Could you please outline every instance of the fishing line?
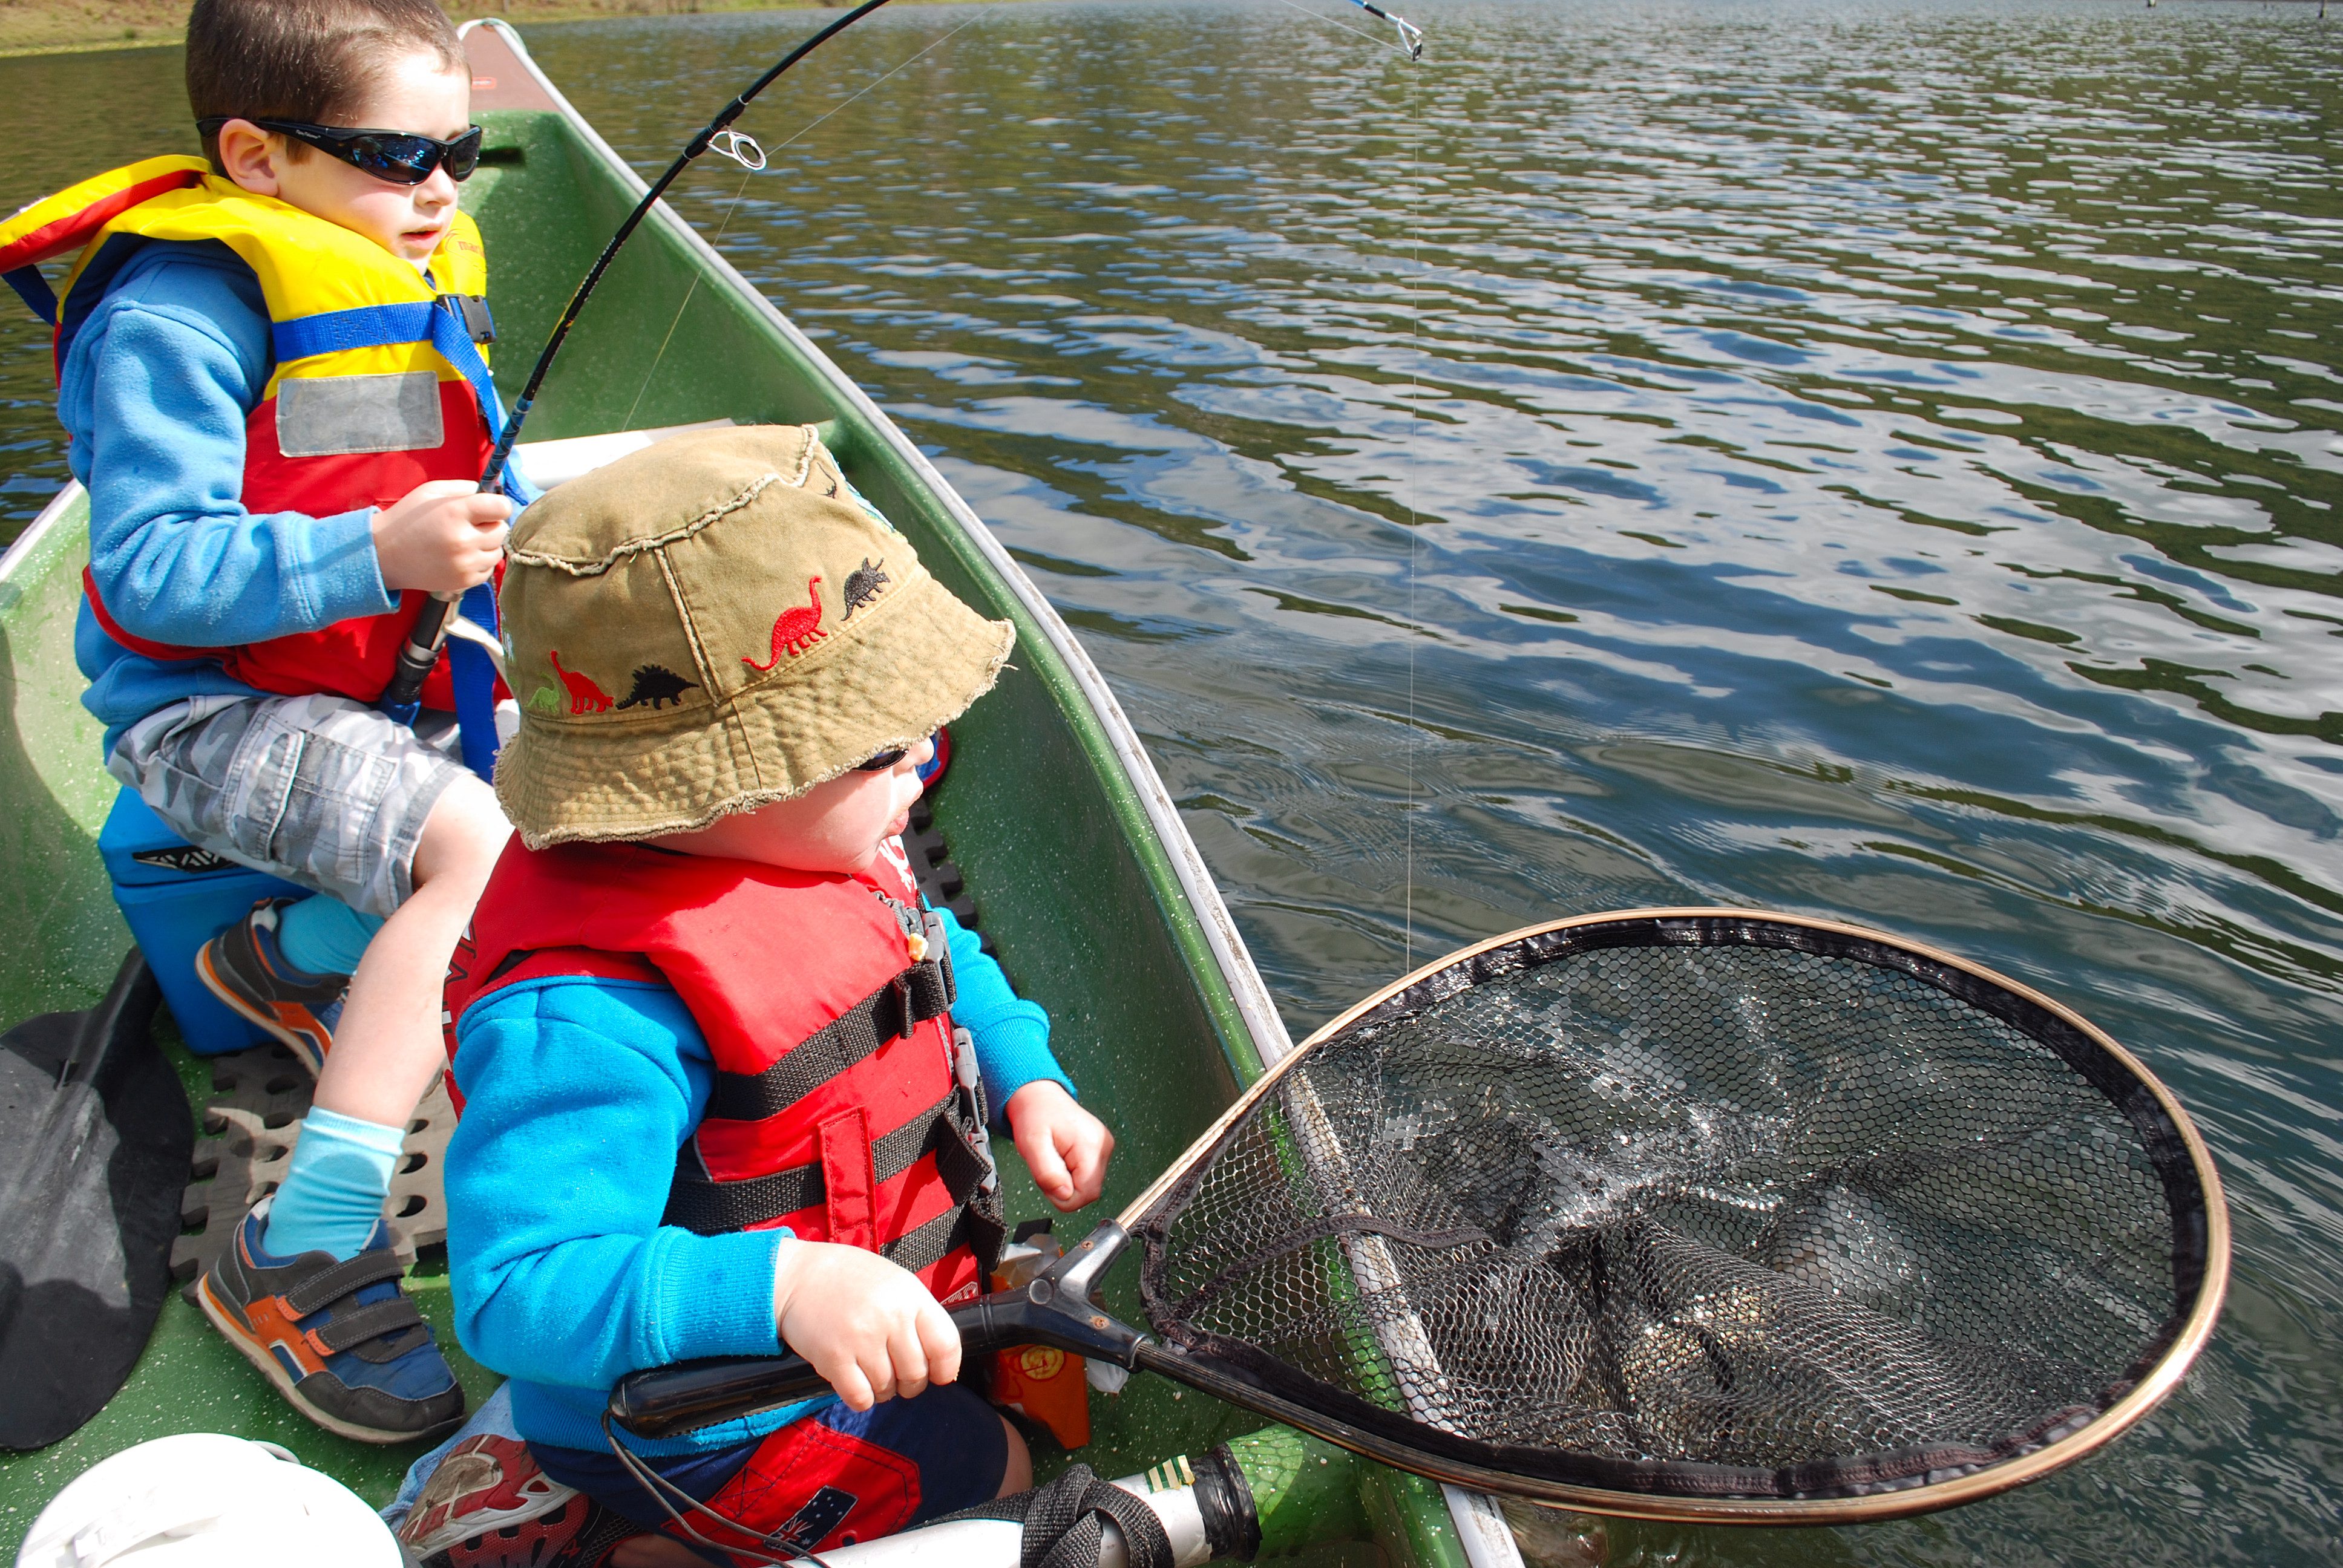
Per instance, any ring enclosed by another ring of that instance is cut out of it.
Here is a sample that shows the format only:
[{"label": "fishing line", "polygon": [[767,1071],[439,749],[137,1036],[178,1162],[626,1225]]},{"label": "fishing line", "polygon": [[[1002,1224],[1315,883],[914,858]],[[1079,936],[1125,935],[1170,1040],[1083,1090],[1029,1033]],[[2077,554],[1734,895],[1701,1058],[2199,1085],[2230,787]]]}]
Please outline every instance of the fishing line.
[{"label": "fishing line", "polygon": [[[685,295],[670,321],[634,399],[618,427],[622,430],[633,429],[635,417],[690,302],[696,295],[701,270],[695,268]],[[709,242],[712,250],[723,236],[745,193],[749,181],[762,165],[751,166],[744,162],[741,181],[727,206],[724,220]]]},{"label": "fishing line", "polygon": [[[1418,437],[1420,427],[1420,387],[1415,376],[1423,359],[1421,307],[1412,302],[1408,309],[1411,353],[1406,447],[1407,467],[1408,564],[1407,654],[1408,681],[1405,831],[1405,908],[1403,920],[1403,972],[1413,970],[1413,829],[1415,813],[1415,767],[1419,731],[1417,724],[1417,582],[1421,523],[1416,499],[1420,494]],[[1420,275],[1422,238],[1421,206],[1423,192],[1421,85],[1410,72],[1409,116],[1412,221],[1408,225],[1413,270]],[[1420,35],[1410,59],[1421,60]]]},{"label": "fishing line", "polygon": [[[736,156],[745,168],[741,183],[727,206],[724,220],[709,243],[712,249],[723,236],[738,209],[749,178],[765,168],[770,154],[785,150],[896,75],[908,68],[962,32],[989,17],[997,7],[989,5],[880,76],[769,150],[745,137],[740,138],[757,152],[758,161],[752,165]],[[695,296],[701,274],[696,270],[620,428],[631,428],[634,417],[686,310]],[[721,147],[710,149],[734,157]]]},{"label": "fishing line", "polygon": [[[820,1539],[800,1544],[782,1527],[771,1532],[759,1532],[718,1512],[661,1475],[619,1441],[607,1409],[600,1420],[607,1445],[620,1465],[666,1513],[679,1532],[691,1542],[736,1557],[752,1557],[770,1568],[785,1568],[801,1561],[823,1568],[831,1566],[811,1549]],[[787,1554],[776,1558],[755,1547],[724,1544],[708,1538],[677,1509],[670,1498],[679,1500],[692,1513],[718,1521],[730,1531],[755,1537],[761,1544]]]},{"label": "fishing line", "polygon": [[[1403,504],[1407,513],[1407,689],[1405,760],[1406,787],[1403,808],[1403,970],[1413,970],[1413,835],[1415,809],[1416,693],[1415,631],[1419,519],[1413,499],[1418,489],[1416,442],[1419,420],[1416,406],[1421,389],[1414,370],[1422,357],[1421,314],[1411,305],[1408,313],[1412,355],[1408,387],[1407,484]],[[1312,10],[1296,0],[1281,1],[1309,18],[1366,40],[1376,46],[1405,54],[1412,63],[1422,60],[1425,35],[1410,22],[1366,0],[1352,0],[1363,10],[1393,25],[1401,40],[1395,45]],[[1414,189],[1410,203],[1421,203],[1422,114],[1420,83],[1410,82],[1407,116],[1410,169]],[[1410,223],[1411,261],[1421,271],[1421,226]]]}]

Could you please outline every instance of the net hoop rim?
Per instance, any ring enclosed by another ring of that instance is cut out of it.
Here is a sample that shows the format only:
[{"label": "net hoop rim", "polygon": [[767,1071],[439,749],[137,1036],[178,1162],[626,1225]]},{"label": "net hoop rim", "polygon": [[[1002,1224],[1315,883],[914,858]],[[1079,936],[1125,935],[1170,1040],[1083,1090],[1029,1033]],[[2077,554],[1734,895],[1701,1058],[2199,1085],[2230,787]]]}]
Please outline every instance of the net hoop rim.
[{"label": "net hoop rim", "polygon": [[[2135,1055],[2080,1014],[2034,988],[1932,945],[1844,921],[1759,910],[1713,906],[1668,906],[1600,912],[1534,923],[1467,946],[1426,963],[1342,1011],[1266,1070],[1118,1216],[1118,1224],[1135,1235],[1150,1213],[1314,1050],[1403,991],[1483,954],[1547,933],[1620,923],[1694,920],[1765,922],[1884,945],[1983,981],[2045,1010],[2105,1052],[2148,1091],[2177,1132],[2204,1198],[2207,1227],[2203,1274],[2188,1315],[2158,1360],[2134,1386],[2085,1426],[2029,1452],[1947,1480],[1861,1495],[1776,1499],[1707,1498],[1619,1491],[1534,1479],[1431,1457],[1278,1400],[1283,1420],[1347,1449],[1452,1484],[1518,1495],[1596,1513],[1675,1523],[1808,1525],[1880,1521],[1966,1504],[2026,1484],[2095,1452],[2138,1422],[2172,1392],[2210,1340],[2226,1298],[2231,1262],[2230,1224],[2224,1190],[2209,1148],[2177,1098]],[[1185,1367],[1176,1375],[1208,1392],[1216,1377],[1200,1368]],[[1262,1405],[1262,1391],[1252,1390],[1249,1403]],[[1149,1361],[1182,1360],[1158,1351]]]}]

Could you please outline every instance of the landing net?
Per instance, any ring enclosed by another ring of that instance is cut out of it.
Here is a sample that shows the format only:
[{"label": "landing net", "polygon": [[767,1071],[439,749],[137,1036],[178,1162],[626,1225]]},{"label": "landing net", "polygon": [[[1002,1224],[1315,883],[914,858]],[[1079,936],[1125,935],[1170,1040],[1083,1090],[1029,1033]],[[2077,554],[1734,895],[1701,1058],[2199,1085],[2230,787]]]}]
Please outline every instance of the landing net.
[{"label": "landing net", "polygon": [[1433,1471],[1585,1503],[1588,1493],[1757,1501],[1842,1498],[1932,1487],[1979,1494],[2039,1473],[2103,1441],[2161,1397],[2210,1331],[2227,1256],[2217,1179],[2180,1111],[2122,1050],[2071,1013],[1959,961],[1841,926],[1718,913],[1600,919],[1528,932],[1422,973],[1304,1049],[1139,1219],[1144,1310],[1169,1349],[1370,1440],[1439,1461]]}]

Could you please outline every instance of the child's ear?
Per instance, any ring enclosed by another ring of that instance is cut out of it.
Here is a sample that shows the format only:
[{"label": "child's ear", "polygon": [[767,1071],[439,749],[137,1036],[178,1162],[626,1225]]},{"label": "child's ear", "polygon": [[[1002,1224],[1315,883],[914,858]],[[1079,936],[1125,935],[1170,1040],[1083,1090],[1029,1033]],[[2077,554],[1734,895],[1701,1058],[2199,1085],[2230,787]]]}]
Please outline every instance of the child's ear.
[{"label": "child's ear", "polygon": [[263,131],[247,120],[231,118],[218,132],[217,142],[220,164],[227,177],[242,188],[253,194],[270,196],[281,196],[279,167],[286,155],[281,138]]}]

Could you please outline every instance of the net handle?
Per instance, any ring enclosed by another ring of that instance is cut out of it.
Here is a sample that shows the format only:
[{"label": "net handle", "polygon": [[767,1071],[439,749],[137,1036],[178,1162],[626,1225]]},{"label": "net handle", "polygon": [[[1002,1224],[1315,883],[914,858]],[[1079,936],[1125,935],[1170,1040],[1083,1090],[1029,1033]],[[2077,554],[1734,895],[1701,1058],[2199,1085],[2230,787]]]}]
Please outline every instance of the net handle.
[{"label": "net handle", "polygon": [[[1773,924],[1883,945],[1966,974],[2040,1008],[2102,1050],[2150,1093],[2177,1131],[2204,1196],[2207,1231],[2203,1275],[2188,1316],[2147,1375],[2081,1432],[2032,1453],[1955,1479],[1882,1494],[1795,1502],[1639,1497],[1632,1516],[1684,1523],[1822,1524],[1875,1520],[1964,1504],[2016,1487],[2081,1459],[2117,1437],[2157,1405],[2186,1373],[2212,1335],[2225,1299],[2230,1269],[2231,1238],[2225,1196],[2209,1149],[2177,1100],[2131,1052],[2079,1014],[2033,988],[1937,948],[1845,922],[1763,910],[1718,907],[1656,907],[1574,916],[1523,927],[1447,954],[1404,975],[1340,1013],[1269,1069],[1116,1218],[1119,1227],[1135,1234],[1160,1206],[1285,1077],[1321,1046],[1395,996],[1493,950],[1552,933],[1625,922],[1723,921]],[[1558,1487],[1552,1500],[1595,1513],[1624,1513],[1616,1493]],[[1327,1432],[1323,1425],[1294,1421],[1346,1447],[1391,1462],[1376,1444]],[[1477,1482],[1467,1466],[1438,1478],[1471,1487]],[[1430,1475],[1433,1469],[1413,1462],[1407,1467]]]}]

